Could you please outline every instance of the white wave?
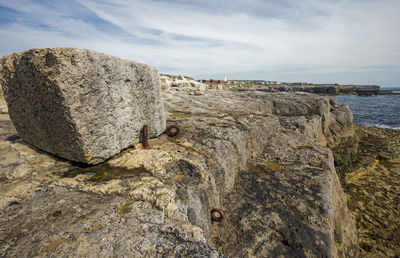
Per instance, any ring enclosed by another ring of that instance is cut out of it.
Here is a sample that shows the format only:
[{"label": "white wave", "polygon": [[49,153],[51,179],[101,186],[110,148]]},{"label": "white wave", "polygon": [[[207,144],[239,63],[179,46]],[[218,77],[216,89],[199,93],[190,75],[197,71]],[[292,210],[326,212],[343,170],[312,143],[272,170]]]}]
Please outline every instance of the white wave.
[{"label": "white wave", "polygon": [[400,130],[400,126],[397,127],[385,125],[383,124],[382,124],[366,123],[362,123],[362,125],[366,126],[379,128],[388,129]]}]

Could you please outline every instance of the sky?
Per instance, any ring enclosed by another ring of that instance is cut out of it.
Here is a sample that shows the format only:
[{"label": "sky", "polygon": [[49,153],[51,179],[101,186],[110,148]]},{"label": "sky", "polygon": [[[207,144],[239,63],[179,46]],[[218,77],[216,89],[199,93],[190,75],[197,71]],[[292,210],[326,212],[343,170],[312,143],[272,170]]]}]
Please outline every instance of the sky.
[{"label": "sky", "polygon": [[90,49],[127,59],[155,66],[162,73],[191,76],[197,79],[223,79],[225,74],[229,79],[252,79],[291,82],[302,81],[316,83],[371,84],[383,86],[400,86],[400,0],[198,0],[194,1],[184,0],[51,0],[0,0],[0,56],[31,48],[62,47],[76,47]]}]

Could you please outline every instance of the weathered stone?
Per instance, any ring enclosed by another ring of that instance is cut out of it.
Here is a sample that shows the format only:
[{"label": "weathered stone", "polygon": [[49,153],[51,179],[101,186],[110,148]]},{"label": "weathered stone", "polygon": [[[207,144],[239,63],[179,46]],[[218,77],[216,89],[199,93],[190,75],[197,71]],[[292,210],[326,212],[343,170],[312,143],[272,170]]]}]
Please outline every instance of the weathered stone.
[{"label": "weathered stone", "polygon": [[169,91],[171,87],[170,78],[166,76],[161,75],[160,77],[161,85],[161,90],[164,91]]},{"label": "weathered stone", "polygon": [[9,110],[10,116],[20,136],[25,140],[40,149],[70,160],[92,164],[96,164],[109,158],[134,143],[143,125],[148,124],[150,137],[154,137],[162,133],[165,129],[165,117],[160,88],[160,82],[157,70],[151,66],[121,59],[93,51],[73,48],[51,48],[47,49],[33,49],[4,56],[1,60],[0,84],[2,84]]},{"label": "weathered stone", "polygon": [[400,144],[400,130],[385,129],[355,125],[355,129],[358,141],[356,145],[341,146],[334,150],[336,169],[341,179],[342,185],[347,196],[349,209],[355,213],[356,217],[356,223],[359,236],[359,244],[362,257],[394,257],[398,256],[400,248]]},{"label": "weathered stone", "polygon": [[188,92],[200,94],[205,91],[208,87],[206,84],[198,82],[192,79],[186,78],[182,76],[177,76],[179,77],[168,75],[162,75],[160,76],[161,82],[161,87],[163,91],[169,91],[173,89],[173,90],[178,91],[188,91]]},{"label": "weathered stone", "polygon": [[253,85],[253,88],[257,88],[269,92],[274,92],[278,91],[289,92],[305,92],[318,94],[329,95],[345,95],[347,94],[365,96],[373,96],[377,95],[381,93],[385,94],[385,91],[380,90],[380,87],[375,85],[306,85],[302,86],[294,85],[271,85],[260,87],[257,85]]},{"label": "weathered stone", "polygon": [[[276,93],[242,90],[237,93],[212,91],[187,101],[183,95],[165,95],[167,110],[177,112],[174,121],[184,127],[189,133],[180,137],[185,138],[191,134],[192,148],[203,152],[214,159],[217,172],[212,172],[218,194],[210,193],[207,198],[202,198],[201,187],[192,185],[190,191],[185,188],[179,196],[190,210],[202,211],[202,207],[197,200],[207,199],[211,207],[223,207],[226,216],[223,222],[212,224],[212,244],[225,255],[236,257],[336,257],[340,254],[356,255],[357,251],[357,239],[353,216],[346,207],[346,201],[333,165],[333,156],[329,149],[322,147],[350,140],[354,136],[351,113],[347,107],[336,103],[332,98],[302,93],[295,94],[283,92]],[[201,227],[206,236],[210,226],[199,221],[207,214],[201,211],[199,215],[193,212],[189,220]],[[199,114],[209,117],[203,122],[210,126],[201,125]],[[337,241],[335,237],[340,230],[341,241]],[[192,196],[189,200],[180,196]],[[191,129],[194,124],[197,130]]]},{"label": "weathered stone", "polygon": [[[210,90],[201,95],[193,95],[184,91],[163,92],[169,125],[174,123],[182,128],[180,134],[172,138],[165,135],[148,140],[153,149],[131,148],[102,164],[86,168],[75,168],[61,162],[43,153],[38,153],[23,142],[0,141],[1,153],[4,158],[0,162],[0,196],[6,197],[0,200],[0,233],[0,252],[6,256],[100,256],[149,256],[156,257],[183,256],[206,257],[224,255],[236,257],[333,257],[354,255],[357,251],[357,240],[354,217],[346,208],[346,201],[333,165],[332,152],[324,146],[345,139],[354,132],[352,127],[335,125],[350,122],[349,110],[331,99],[313,94],[269,93],[257,91],[222,91]],[[225,219],[217,223],[210,219],[211,208],[219,208],[225,211]]]}]

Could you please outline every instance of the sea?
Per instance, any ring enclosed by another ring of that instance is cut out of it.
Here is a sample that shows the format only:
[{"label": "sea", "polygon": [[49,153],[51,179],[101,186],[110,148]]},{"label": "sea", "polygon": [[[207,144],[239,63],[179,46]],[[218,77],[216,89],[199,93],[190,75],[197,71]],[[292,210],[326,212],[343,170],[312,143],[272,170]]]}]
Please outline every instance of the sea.
[{"label": "sea", "polygon": [[[387,95],[369,96],[341,95],[335,96],[339,104],[347,104],[350,108],[353,114],[354,119],[354,123],[366,126],[381,128],[386,128],[391,129],[400,130],[400,95]],[[400,93],[400,87],[395,87],[391,88],[380,88],[383,90],[391,90]]]}]

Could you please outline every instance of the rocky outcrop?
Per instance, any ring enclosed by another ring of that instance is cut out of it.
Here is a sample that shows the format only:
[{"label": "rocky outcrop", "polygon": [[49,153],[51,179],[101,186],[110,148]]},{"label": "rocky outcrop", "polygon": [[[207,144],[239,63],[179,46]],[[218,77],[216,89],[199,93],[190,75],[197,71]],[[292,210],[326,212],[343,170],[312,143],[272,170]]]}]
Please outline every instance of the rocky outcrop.
[{"label": "rocky outcrop", "polygon": [[[271,93],[256,91],[224,91],[208,90],[202,96],[183,91],[164,92],[163,96],[167,115],[167,124],[177,124],[181,129],[180,135],[170,138],[166,134],[148,141],[152,149],[144,149],[138,144],[104,163],[96,166],[81,167],[42,153],[23,141],[15,141],[12,125],[3,121],[2,135],[9,140],[0,140],[0,150],[3,157],[0,161],[0,208],[2,212],[0,219],[0,251],[3,256],[141,256],[198,256],[202,257],[235,256],[275,257],[281,255],[288,257],[334,257],[355,255],[357,251],[357,240],[354,218],[349,211],[334,167],[332,152],[324,146],[351,138],[353,131],[348,108],[337,104],[334,99],[311,94]],[[211,221],[210,214],[212,207],[224,210],[225,218],[220,222]]]},{"label": "rocky outcrop", "polygon": [[379,86],[371,85],[306,85],[302,86],[294,85],[269,85],[261,88],[261,90],[269,92],[283,91],[286,92],[305,92],[317,94],[330,95],[349,95],[370,96],[375,96],[379,94],[384,91],[381,91]]},{"label": "rocky outcrop", "polygon": [[400,130],[385,129],[355,125],[355,129],[357,137],[357,144],[334,149],[336,168],[340,178],[348,200],[349,209],[354,212],[356,218],[356,222],[359,238],[359,244],[362,257],[394,257],[398,256],[400,248],[400,136]]},{"label": "rocky outcrop", "polygon": [[163,91],[186,91],[197,94],[203,94],[201,93],[208,89],[208,85],[196,81],[190,78],[187,78],[183,76],[160,75],[161,83],[161,87]]},{"label": "rocky outcrop", "polygon": [[151,138],[160,135],[165,129],[164,108],[162,102],[158,72],[154,67],[113,57],[93,51],[73,48],[51,48],[49,49],[34,49],[5,56],[1,60],[0,83],[3,88],[8,105],[10,116],[21,138],[40,149],[70,160],[92,164],[101,162],[118,153],[123,149],[133,144],[144,124],[148,124]]},{"label": "rocky outcrop", "polygon": [[[352,114],[348,106],[344,105],[338,105],[335,98],[323,98],[305,93],[290,94],[285,92],[270,94],[263,94],[262,103],[257,99],[248,104],[249,109],[259,110],[276,115],[280,118],[281,125],[291,129],[299,133],[315,138],[324,146],[332,147],[344,142],[348,143],[354,141],[353,120]],[[253,90],[239,89],[235,91],[241,92],[250,97],[260,95],[259,90]]]}]

